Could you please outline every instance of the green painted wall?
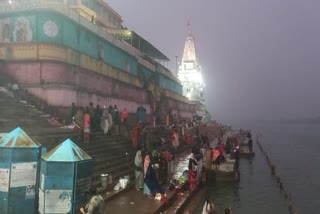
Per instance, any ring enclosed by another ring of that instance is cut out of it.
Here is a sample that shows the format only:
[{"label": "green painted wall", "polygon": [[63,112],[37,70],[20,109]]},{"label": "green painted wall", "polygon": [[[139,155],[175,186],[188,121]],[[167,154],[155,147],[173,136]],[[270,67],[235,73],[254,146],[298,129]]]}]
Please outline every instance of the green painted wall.
[{"label": "green painted wall", "polygon": [[182,94],[182,85],[181,85],[178,83],[177,83],[171,79],[164,75],[160,74],[159,79],[159,84],[161,88],[164,88],[177,93],[178,94]]},{"label": "green painted wall", "polygon": [[[14,13],[0,14],[0,42],[40,42],[60,44],[68,47],[94,58],[103,60],[104,62],[129,73],[137,77],[139,69],[144,74],[148,79],[153,72],[142,65],[138,64],[137,59],[131,55],[107,41],[85,28],[76,23],[67,17],[58,14],[54,12],[44,11],[37,11],[32,13],[31,11],[18,14]],[[174,92],[182,95],[182,86],[173,80],[162,74],[159,74],[159,83],[160,87]]]}]

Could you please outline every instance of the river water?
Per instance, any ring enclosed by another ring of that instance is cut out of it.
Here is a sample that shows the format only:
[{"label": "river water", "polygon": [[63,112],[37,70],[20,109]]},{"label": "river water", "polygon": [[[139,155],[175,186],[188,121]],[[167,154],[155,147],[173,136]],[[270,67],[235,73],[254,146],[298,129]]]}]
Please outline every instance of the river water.
[{"label": "river water", "polygon": [[[245,122],[240,123],[233,123],[233,127],[239,127],[251,129],[255,137],[257,132],[263,133],[260,142],[268,154],[272,162],[276,165],[276,169],[293,200],[298,209],[299,213],[320,213],[320,172],[319,168],[320,164],[320,124],[295,123],[257,122]],[[271,170],[258,146],[254,143],[254,149],[257,155],[252,160],[244,159],[240,159],[240,165],[241,179],[239,183],[228,182],[211,184],[208,188],[208,193],[213,199],[219,213],[224,213],[223,209],[230,206],[234,214],[285,214],[290,213],[288,208],[289,204],[283,193],[281,192],[278,184],[275,179],[271,174]],[[203,203],[199,205],[196,213],[201,213]]]}]

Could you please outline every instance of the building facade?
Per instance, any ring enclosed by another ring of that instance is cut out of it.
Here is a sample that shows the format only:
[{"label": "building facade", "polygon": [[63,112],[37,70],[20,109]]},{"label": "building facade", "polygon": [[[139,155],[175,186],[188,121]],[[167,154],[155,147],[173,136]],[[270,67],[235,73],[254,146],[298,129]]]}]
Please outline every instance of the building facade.
[{"label": "building facade", "polygon": [[169,111],[177,111],[179,117],[184,118],[190,117],[195,108],[182,93],[182,86],[178,79],[166,68],[158,62],[170,60],[151,44],[136,33],[123,28],[121,24],[122,20],[119,14],[112,9],[105,1],[99,0],[29,0],[17,1],[0,1],[0,73],[7,75],[27,89],[29,93],[39,98],[48,105],[58,107],[69,107],[73,102],[79,106],[87,106],[90,101],[101,106],[116,104],[121,111],[124,107],[133,114],[139,106],[143,105],[147,110],[147,114],[164,114]]}]

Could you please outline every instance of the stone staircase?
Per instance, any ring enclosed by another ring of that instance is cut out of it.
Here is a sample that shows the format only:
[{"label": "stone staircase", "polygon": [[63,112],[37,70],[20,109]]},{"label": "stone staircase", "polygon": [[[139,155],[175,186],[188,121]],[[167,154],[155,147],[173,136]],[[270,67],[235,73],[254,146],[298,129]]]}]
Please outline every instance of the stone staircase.
[{"label": "stone staircase", "polygon": [[40,128],[43,130],[55,128],[48,123],[47,119],[47,115],[38,110],[33,106],[26,103],[18,102],[11,97],[4,93],[0,93],[0,132],[7,132],[12,130],[17,127],[22,127],[26,132],[31,133],[35,133],[36,129],[34,128]]},{"label": "stone staircase", "polygon": [[[94,163],[93,186],[99,189],[99,192],[110,191],[120,178],[129,175],[131,181],[134,181],[134,164],[133,160],[136,152],[131,148],[131,142],[128,138],[116,136],[108,136],[100,132],[92,133],[90,145],[78,141],[78,135],[69,129],[55,127],[48,122],[48,115],[38,110],[33,106],[24,102],[17,102],[7,94],[0,92],[0,133],[4,133],[9,132],[18,127],[22,128],[34,140],[44,146],[48,151],[61,143],[65,140],[69,138],[89,155],[94,159]],[[113,179],[113,183],[108,185],[106,189],[101,189],[100,179],[101,175],[106,173],[112,175]]]}]

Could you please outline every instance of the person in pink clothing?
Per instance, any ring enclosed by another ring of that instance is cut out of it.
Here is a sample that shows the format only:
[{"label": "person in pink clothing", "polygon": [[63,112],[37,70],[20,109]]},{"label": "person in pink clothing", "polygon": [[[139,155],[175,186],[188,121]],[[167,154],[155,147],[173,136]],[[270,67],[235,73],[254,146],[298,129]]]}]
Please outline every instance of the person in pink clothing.
[{"label": "person in pink clothing", "polygon": [[177,129],[175,128],[174,127],[173,132],[171,137],[172,139],[172,146],[173,146],[176,151],[179,146],[179,133]]},{"label": "person in pink clothing", "polygon": [[89,110],[87,107],[84,114],[83,122],[84,132],[84,143],[89,143],[90,137],[90,115]]}]

